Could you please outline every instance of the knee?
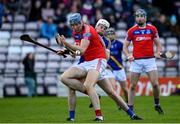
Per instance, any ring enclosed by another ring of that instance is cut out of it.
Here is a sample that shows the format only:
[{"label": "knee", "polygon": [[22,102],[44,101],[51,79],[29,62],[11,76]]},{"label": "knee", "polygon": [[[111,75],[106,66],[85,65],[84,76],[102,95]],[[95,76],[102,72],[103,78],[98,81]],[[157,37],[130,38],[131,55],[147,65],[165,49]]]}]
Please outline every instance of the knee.
[{"label": "knee", "polygon": [[63,83],[65,83],[65,80],[68,78],[66,76],[62,74],[62,75],[59,76],[59,80]]},{"label": "knee", "polygon": [[84,87],[86,88],[87,92],[93,89],[93,86],[89,84],[86,84],[85,82]]}]

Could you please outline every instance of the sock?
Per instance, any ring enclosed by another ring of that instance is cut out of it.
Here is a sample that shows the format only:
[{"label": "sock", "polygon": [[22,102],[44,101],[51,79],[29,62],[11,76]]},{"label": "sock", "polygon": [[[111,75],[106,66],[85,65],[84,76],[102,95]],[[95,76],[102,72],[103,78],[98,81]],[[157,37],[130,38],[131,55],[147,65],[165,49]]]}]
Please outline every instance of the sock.
[{"label": "sock", "polygon": [[159,100],[159,98],[154,98],[154,100],[155,106],[156,106],[160,105]]},{"label": "sock", "polygon": [[128,106],[133,112],[133,105],[128,105]]},{"label": "sock", "polygon": [[74,119],[75,117],[75,112],[76,111],[72,110],[70,111],[69,112],[69,117]]},{"label": "sock", "polygon": [[132,117],[135,115],[133,111],[130,109],[130,108],[126,111],[129,116]]},{"label": "sock", "polygon": [[97,110],[95,110],[96,117],[101,117],[102,115],[101,110],[99,109]]}]

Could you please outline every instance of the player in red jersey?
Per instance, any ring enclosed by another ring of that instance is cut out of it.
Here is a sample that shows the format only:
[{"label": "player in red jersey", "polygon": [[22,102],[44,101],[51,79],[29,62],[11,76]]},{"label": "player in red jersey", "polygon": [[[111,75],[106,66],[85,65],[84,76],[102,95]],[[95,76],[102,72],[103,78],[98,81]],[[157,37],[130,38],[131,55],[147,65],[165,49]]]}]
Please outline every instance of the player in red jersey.
[{"label": "player in red jersey", "polygon": [[[106,70],[101,73],[98,79],[98,81],[97,83],[99,86],[101,88],[115,101],[117,105],[123,109],[130,117],[133,120],[140,120],[143,118],[138,117],[127,105],[121,97],[114,91],[111,83],[109,79],[111,77],[115,78],[114,77],[111,71]],[[103,36],[107,28],[109,28],[109,24],[110,25],[108,21],[104,19],[99,19],[95,27],[96,30],[99,35],[100,33],[100,38],[101,36],[103,40],[102,42],[105,46],[107,49],[109,45],[110,42],[108,40],[109,43],[103,43],[105,39],[105,37]],[[69,89],[69,95],[68,99],[69,107],[70,111],[73,111],[73,114],[69,113],[69,117],[68,119],[69,121],[73,121],[75,120],[75,116],[76,100],[76,94],[75,90],[71,89]],[[81,57],[78,63],[79,64],[83,62],[84,61],[83,57]],[[107,51],[107,61],[108,59],[109,53],[108,51],[110,51],[106,49]],[[82,82],[84,82],[84,79],[81,79]]]},{"label": "player in red jersey", "polygon": [[[103,120],[103,117],[101,113],[100,105],[98,96],[95,89],[95,85],[98,79],[100,74],[105,70],[107,63],[106,58],[105,49],[102,43],[101,44],[101,39],[98,34],[93,27],[84,23],[83,22],[79,13],[75,13],[71,15],[69,20],[71,27],[73,31],[73,36],[75,40],[76,44],[76,45],[69,44],[62,35],[58,37],[58,42],[71,49],[74,51],[76,51],[76,55],[80,55],[83,56],[84,60],[82,63],[75,65],[64,72],[61,76],[61,82],[62,82],[71,89],[80,91],[88,95],[90,98],[95,110],[96,117],[95,121],[99,121]],[[83,83],[78,79],[84,78],[82,77],[86,77],[85,81]],[[70,115],[74,116],[73,115],[74,111],[73,113],[70,109]]]},{"label": "player in red jersey", "polygon": [[[131,84],[130,89],[128,100],[128,104],[131,109],[133,110],[135,92],[135,88],[142,72],[146,72],[151,83],[152,83],[153,89],[154,100],[155,106],[155,110],[160,114],[164,114],[159,102],[159,91],[158,78],[158,74],[157,67],[155,61],[153,48],[154,42],[157,47],[156,49],[156,53],[160,58],[161,47],[160,40],[158,34],[158,32],[155,26],[146,23],[146,12],[142,9],[138,9],[135,13],[135,20],[137,24],[135,25],[127,31],[127,36],[125,39],[123,50],[127,57],[130,62],[131,60],[130,71],[130,80]],[[133,54],[129,54],[128,48],[131,43],[132,41],[133,47]]]}]

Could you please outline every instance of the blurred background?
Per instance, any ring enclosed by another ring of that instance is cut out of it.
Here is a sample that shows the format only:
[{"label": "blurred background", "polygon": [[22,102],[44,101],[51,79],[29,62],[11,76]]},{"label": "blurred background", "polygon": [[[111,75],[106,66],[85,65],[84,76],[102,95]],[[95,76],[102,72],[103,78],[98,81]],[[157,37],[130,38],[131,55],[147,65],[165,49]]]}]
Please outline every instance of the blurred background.
[{"label": "blurred background", "polygon": [[[156,59],[159,73],[161,95],[169,95],[177,90],[177,87],[180,82],[180,42],[180,0],[0,0],[0,22],[1,26],[0,33],[0,97],[19,96],[27,96],[28,90],[24,77],[24,67],[22,62],[25,56],[29,53],[34,53],[34,62],[35,82],[35,96],[53,95],[56,96],[66,96],[66,89],[64,85],[58,81],[58,76],[79,59],[69,57],[63,58],[43,48],[29,43],[23,42],[18,38],[23,34],[28,34],[37,41],[55,49],[61,49],[62,47],[57,45],[54,37],[56,33],[64,35],[70,43],[74,42],[71,35],[72,32],[68,24],[68,19],[69,15],[75,12],[79,12],[82,14],[84,22],[88,23],[94,26],[98,19],[102,18],[106,19],[110,22],[111,26],[115,28],[119,40],[123,42],[126,35],[126,31],[135,24],[133,14],[137,9],[142,8],[147,11],[148,22],[151,23],[157,27],[161,41],[163,51],[172,50],[176,52],[175,58],[171,60]],[[145,75],[140,81],[138,87],[139,87],[137,95],[151,95],[152,89]],[[129,62],[124,62],[124,66],[128,76]],[[144,89],[146,90],[139,90],[143,84],[145,84]],[[122,59],[125,59],[124,54]]]}]

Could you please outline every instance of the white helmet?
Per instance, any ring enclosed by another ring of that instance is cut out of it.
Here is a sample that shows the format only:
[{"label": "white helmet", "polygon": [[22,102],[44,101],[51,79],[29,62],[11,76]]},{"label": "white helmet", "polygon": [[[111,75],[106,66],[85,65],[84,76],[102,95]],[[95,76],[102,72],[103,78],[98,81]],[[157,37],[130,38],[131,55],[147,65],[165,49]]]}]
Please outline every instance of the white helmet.
[{"label": "white helmet", "polygon": [[101,24],[107,28],[111,27],[110,26],[110,24],[107,20],[103,19],[99,19],[97,23],[96,22],[96,26],[100,24]]}]

